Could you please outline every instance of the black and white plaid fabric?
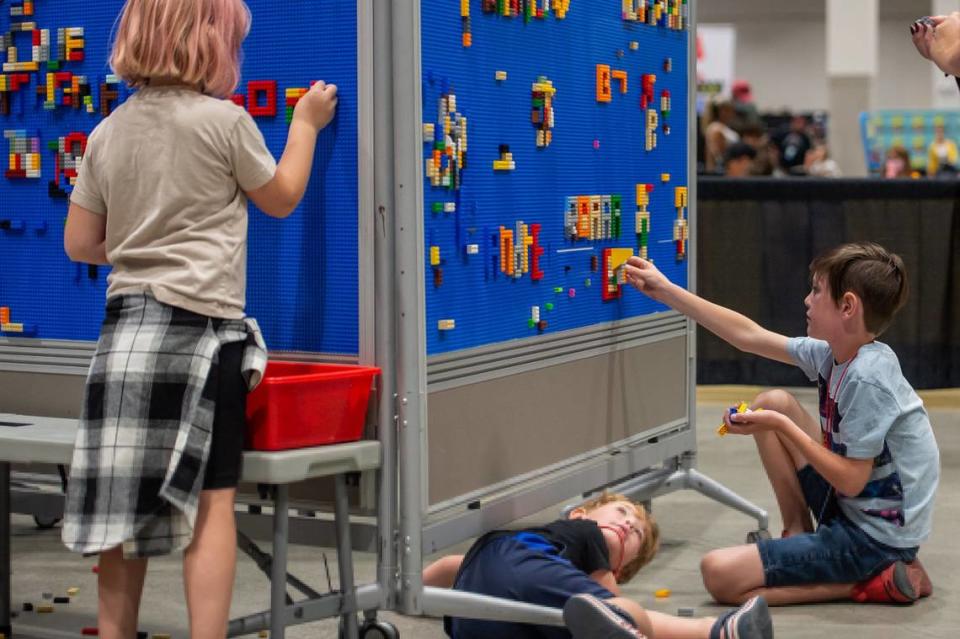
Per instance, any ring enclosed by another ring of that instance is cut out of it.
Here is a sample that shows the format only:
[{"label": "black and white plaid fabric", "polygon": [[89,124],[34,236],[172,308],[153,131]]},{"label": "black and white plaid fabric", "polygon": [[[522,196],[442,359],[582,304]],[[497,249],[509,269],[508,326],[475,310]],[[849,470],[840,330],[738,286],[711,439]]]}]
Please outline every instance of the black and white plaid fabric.
[{"label": "black and white plaid fabric", "polygon": [[243,371],[251,390],[259,383],[266,365],[267,352],[255,320],[217,320],[163,304],[148,295],[123,295],[109,300],[96,352],[91,364],[69,478],[62,537],[69,549],[84,553],[96,553],[122,545],[124,557],[148,557],[182,550],[190,543],[209,450],[217,389],[215,369],[221,344],[244,341]]}]

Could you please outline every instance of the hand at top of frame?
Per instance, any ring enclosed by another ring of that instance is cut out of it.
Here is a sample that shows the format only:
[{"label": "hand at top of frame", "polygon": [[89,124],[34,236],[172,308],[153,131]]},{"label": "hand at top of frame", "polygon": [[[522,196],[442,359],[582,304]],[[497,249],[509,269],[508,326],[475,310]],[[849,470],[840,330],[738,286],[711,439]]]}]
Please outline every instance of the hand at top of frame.
[{"label": "hand at top of frame", "polygon": [[912,39],[918,51],[923,57],[932,61],[944,72],[951,75],[960,75],[960,11],[947,15],[924,17],[914,22],[910,28]]}]

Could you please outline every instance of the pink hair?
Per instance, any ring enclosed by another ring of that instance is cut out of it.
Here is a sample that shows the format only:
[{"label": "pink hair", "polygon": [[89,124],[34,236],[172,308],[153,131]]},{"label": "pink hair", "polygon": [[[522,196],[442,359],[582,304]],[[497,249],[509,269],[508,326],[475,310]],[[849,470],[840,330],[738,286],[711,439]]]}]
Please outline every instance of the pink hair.
[{"label": "pink hair", "polygon": [[111,68],[131,86],[139,88],[148,85],[151,78],[175,79],[197,88],[204,93],[221,98],[229,96],[238,85],[240,73],[240,47],[249,30],[251,19],[249,10],[243,0],[127,0],[122,11],[110,59]]}]

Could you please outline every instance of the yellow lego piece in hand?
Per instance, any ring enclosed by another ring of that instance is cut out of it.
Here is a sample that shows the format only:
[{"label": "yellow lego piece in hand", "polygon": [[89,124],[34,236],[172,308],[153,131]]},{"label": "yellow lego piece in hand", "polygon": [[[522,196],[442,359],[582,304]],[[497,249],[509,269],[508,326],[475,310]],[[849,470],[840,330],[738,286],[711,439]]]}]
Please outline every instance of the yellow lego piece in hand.
[{"label": "yellow lego piece in hand", "polygon": [[[735,410],[731,408],[731,412],[732,411],[738,414],[746,413],[750,406],[746,402],[740,401],[738,405]],[[721,423],[716,430],[717,435],[721,437],[725,436],[728,432],[728,428],[726,423]],[[758,412],[763,410],[761,407],[755,410]]]}]

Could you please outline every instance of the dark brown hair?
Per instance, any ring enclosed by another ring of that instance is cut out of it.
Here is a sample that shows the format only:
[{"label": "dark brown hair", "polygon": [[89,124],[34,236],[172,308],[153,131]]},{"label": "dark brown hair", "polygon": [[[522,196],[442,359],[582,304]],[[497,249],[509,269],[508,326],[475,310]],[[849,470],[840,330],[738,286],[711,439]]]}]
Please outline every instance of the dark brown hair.
[{"label": "dark brown hair", "polygon": [[821,277],[829,286],[832,298],[838,306],[845,292],[852,292],[860,298],[864,311],[864,323],[867,331],[878,336],[886,330],[896,313],[904,304],[908,295],[908,287],[906,271],[902,259],[874,242],[856,242],[837,246],[816,257],[809,266],[812,277]]}]

